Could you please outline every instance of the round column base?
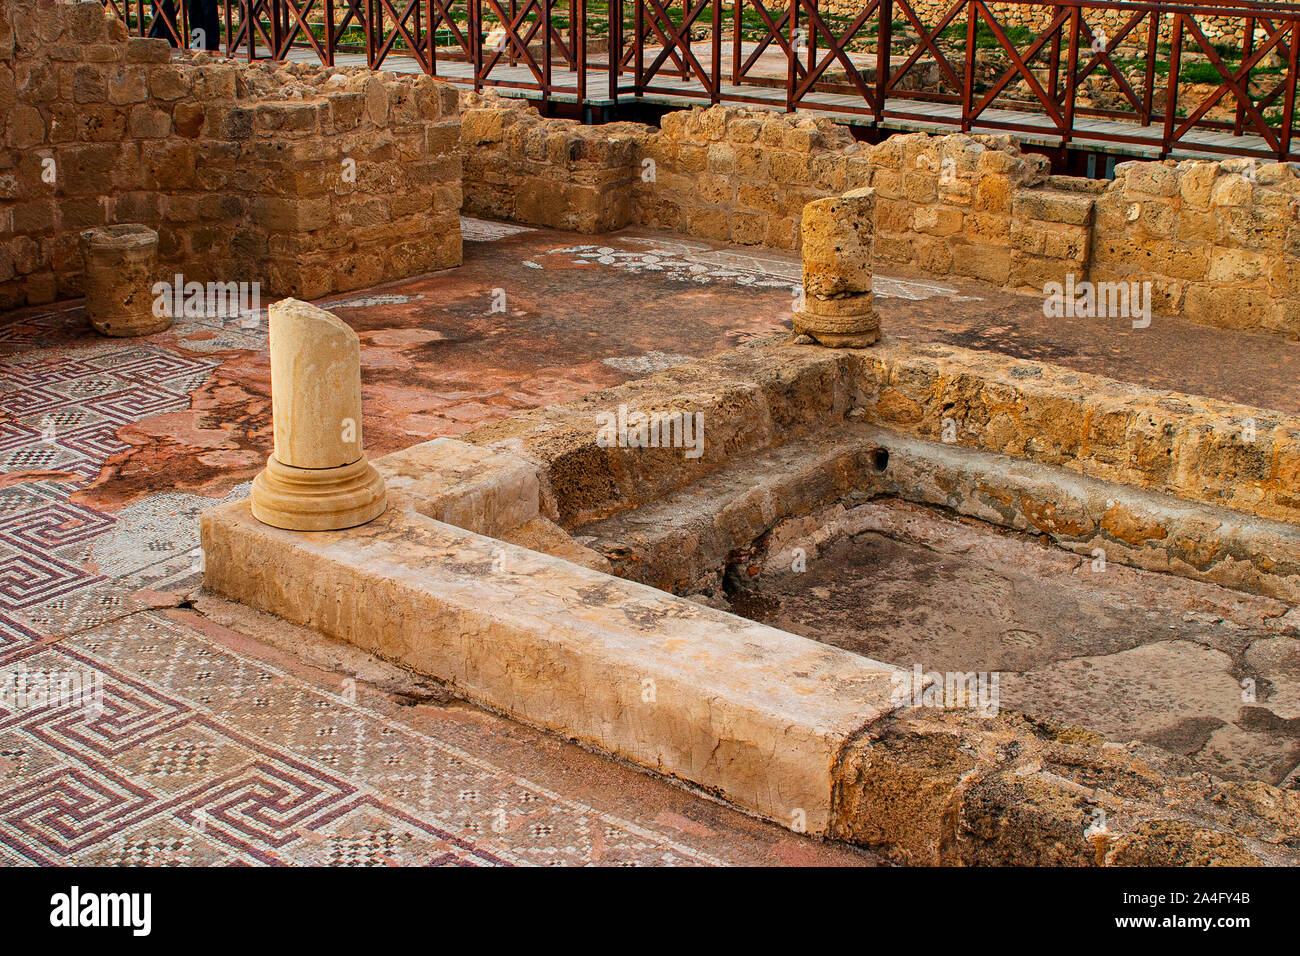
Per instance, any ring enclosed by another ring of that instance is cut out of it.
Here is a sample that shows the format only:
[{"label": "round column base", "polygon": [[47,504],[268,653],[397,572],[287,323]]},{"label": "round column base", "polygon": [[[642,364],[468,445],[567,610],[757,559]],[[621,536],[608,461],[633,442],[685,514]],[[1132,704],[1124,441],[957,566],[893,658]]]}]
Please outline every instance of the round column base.
[{"label": "round column base", "polygon": [[874,310],[872,293],[865,293],[856,296],[831,300],[808,299],[804,310],[795,313],[792,324],[796,334],[806,334],[823,346],[842,348],[860,348],[875,344],[881,337],[880,321]]},{"label": "round column base", "polygon": [[383,514],[387,504],[385,484],[382,477],[364,455],[358,461],[336,468],[308,469],[284,465],[272,456],[268,460],[267,466],[253,481],[250,498],[252,514],[260,521],[271,526],[288,530],[315,531],[339,530],[364,524]]},{"label": "round column base", "polygon": [[121,317],[115,316],[108,319],[91,319],[91,325],[94,330],[103,335],[113,337],[130,337],[150,335],[167,330],[173,325],[172,316],[154,317],[150,311],[136,316]]}]

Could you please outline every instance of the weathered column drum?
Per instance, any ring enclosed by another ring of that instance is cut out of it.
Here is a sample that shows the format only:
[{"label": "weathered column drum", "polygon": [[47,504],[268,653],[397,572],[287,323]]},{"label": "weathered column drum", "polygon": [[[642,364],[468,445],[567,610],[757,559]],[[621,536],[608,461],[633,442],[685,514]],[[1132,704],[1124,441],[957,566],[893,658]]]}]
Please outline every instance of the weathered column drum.
[{"label": "weathered column drum", "polygon": [[167,329],[172,323],[172,316],[166,311],[160,316],[155,314],[153,288],[157,278],[158,232],[140,224],[123,224],[91,229],[81,233],[81,243],[84,255],[86,308],[93,328],[102,334],[113,336],[131,336],[146,335]]}]

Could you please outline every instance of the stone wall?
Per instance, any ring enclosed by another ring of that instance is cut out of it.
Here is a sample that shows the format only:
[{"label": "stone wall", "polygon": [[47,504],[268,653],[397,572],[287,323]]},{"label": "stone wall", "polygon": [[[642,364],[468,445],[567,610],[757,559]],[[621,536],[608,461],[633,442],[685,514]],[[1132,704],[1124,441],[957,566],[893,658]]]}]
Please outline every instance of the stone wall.
[{"label": "stone wall", "polygon": [[466,91],[461,94],[465,182],[464,213],[471,215],[589,233],[605,232],[628,225],[632,209],[630,186],[636,175],[638,148],[648,129],[640,124],[618,123],[591,128],[569,120],[545,119],[518,101]]},{"label": "stone wall", "polygon": [[876,188],[875,255],[880,263],[915,267],[935,276],[963,275],[1042,296],[1048,282],[1150,282],[1152,310],[1212,325],[1300,336],[1300,181],[1293,166],[1246,160],[1122,163],[1110,183],[1050,175],[1046,157],[1022,153],[1009,136],[898,134],[877,145],[855,142],[846,128],[823,118],[720,106],[666,114],[659,129],[626,123],[592,128],[567,120],[543,120],[518,101],[481,97],[466,103],[467,153],[466,177],[467,209],[483,215],[594,233],[634,223],[721,242],[795,249],[802,209],[809,202],[867,186]]},{"label": "stone wall", "polygon": [[[877,147],[855,142],[847,129],[827,119],[724,107],[673,112],[664,116],[660,130],[629,122],[589,128],[571,120],[544,120],[516,100],[465,95],[466,211],[540,225],[599,232],[633,223],[718,241],[783,249],[796,248],[802,210],[806,203],[870,185],[877,189],[877,256],[881,261],[914,265],[939,274],[963,274],[1017,287],[1041,286],[1042,276],[1082,270],[1087,257],[1091,199],[1047,188],[1047,159],[1022,154],[1007,137],[930,136],[922,133],[894,137]],[[1021,216],[1017,229],[1012,228],[1013,211]]]},{"label": "stone wall", "polygon": [[950,443],[1058,467],[1099,480],[1141,488],[1265,518],[1300,524],[1300,499],[1294,494],[1300,474],[1300,420],[1265,409],[1145,388],[1055,366],[941,345],[909,345],[898,341],[862,352],[858,381],[864,418],[889,429],[943,443],[947,426]]},{"label": "stone wall", "polygon": [[794,249],[803,205],[816,199],[867,186],[876,188],[876,257],[878,262],[912,265],[936,275],[964,275],[1016,288],[1041,288],[1044,279],[1083,271],[1087,258],[1091,211],[1089,197],[1048,189],[1048,162],[1043,156],[1023,155],[1006,137],[933,136],[921,133],[894,136],[877,146],[854,142],[847,129],[826,119],[719,107],[665,115],[660,133],[647,139],[644,153],[656,163],[653,182],[638,181],[635,189],[638,222],[724,242]]},{"label": "stone wall", "polygon": [[[1185,759],[1144,744],[1110,742],[1094,732],[1035,716],[1007,712],[990,719],[959,712],[917,708],[886,717],[848,745],[837,762],[831,836],[877,849],[904,865],[1137,866],[1296,865],[1293,833],[1300,822],[1300,795],[1259,782],[1224,780],[1199,771]],[[1109,824],[1098,832],[1092,825],[1097,807],[1104,807]]]},{"label": "stone wall", "polygon": [[[842,350],[793,345],[739,350],[679,366],[556,406],[486,425],[464,436],[468,442],[506,448],[540,464],[545,515],[572,530],[651,503],[760,449],[824,433],[839,422],[862,422],[945,446],[963,447],[1057,468],[1104,482],[1145,490],[1246,515],[1300,525],[1300,418],[1250,406],[1141,387],[1042,363],[943,345],[907,343],[886,338],[868,350]],[[701,457],[687,460],[678,449],[619,449],[598,446],[592,408],[615,408],[622,404],[631,409],[669,409],[704,413],[711,434]],[[1107,528],[1115,539],[1128,516]]]},{"label": "stone wall", "polygon": [[1151,281],[1155,311],[1179,314],[1210,325],[1281,333],[1293,339],[1300,335],[1300,179],[1293,164],[1257,164],[1245,158],[1221,161],[1137,162],[1117,165],[1115,181],[1097,199],[1091,278],[1095,281]]},{"label": "stone wall", "polygon": [[314,297],[460,263],[460,168],[456,93],[430,78],[326,67],[247,65],[196,54],[175,58],[166,41],[132,37],[99,2],[68,3],[51,0],[0,0],[0,110],[6,118],[0,153],[0,309],[80,295],[83,276],[77,235],[86,227],[140,222],[160,231],[160,279],[179,271],[190,281],[259,281],[265,294]]}]

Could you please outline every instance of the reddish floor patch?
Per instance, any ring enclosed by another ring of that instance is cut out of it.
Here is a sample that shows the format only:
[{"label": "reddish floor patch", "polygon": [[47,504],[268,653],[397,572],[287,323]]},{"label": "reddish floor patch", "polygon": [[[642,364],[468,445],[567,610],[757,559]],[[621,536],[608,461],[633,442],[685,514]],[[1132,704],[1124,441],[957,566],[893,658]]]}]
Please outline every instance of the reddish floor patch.
[{"label": "reddish floor patch", "polygon": [[[488,241],[466,241],[464,266],[321,302],[356,329],[362,342],[365,442],[373,457],[436,437],[456,435],[528,408],[563,402],[686,358],[716,353],[754,336],[788,329],[798,262],[790,253],[726,247],[634,229],[597,237],[527,229]],[[973,281],[935,280],[887,269],[879,278],[877,304],[886,333],[899,338],[943,342],[1056,364],[1162,389],[1198,393],[1292,413],[1300,412],[1300,345],[1269,336],[1215,329],[1157,316],[1149,328],[1133,329],[1128,319],[1047,319],[1037,296],[1017,295]],[[220,363],[191,395],[191,407],[137,419],[118,428],[116,437],[130,446],[111,455],[96,479],[76,494],[75,501],[109,512],[151,493],[173,489],[220,496],[258,472],[271,450],[269,380],[263,321],[259,348],[223,349],[215,329],[191,323],[147,340],[188,359],[209,358]],[[63,306],[53,326],[36,322],[32,311],[11,318],[0,354],[16,350],[14,343],[57,348],[69,357],[103,341],[88,330],[82,309]]]},{"label": "reddish floor patch", "polygon": [[[683,276],[682,271],[614,270],[564,251],[578,247],[613,248],[639,255],[652,251],[634,231],[598,240],[536,229],[495,241],[466,243],[465,266],[322,302],[358,331],[362,348],[365,443],[372,458],[435,437],[455,435],[528,408],[562,402],[644,373],[638,364],[649,353],[693,357],[719,352],[751,336],[788,328],[790,292],[778,283],[766,288]],[[221,364],[192,396],[191,408],[150,416],[121,427],[116,436],[131,446],[107,459],[101,475],[75,498],[100,510],[113,510],[149,494],[176,489],[218,496],[258,473],[271,449],[268,359],[263,350],[212,350],[213,330],[179,327],[149,340],[183,356],[217,358]],[[84,312],[69,309],[48,341],[73,356],[81,346],[102,342],[84,327]]]}]

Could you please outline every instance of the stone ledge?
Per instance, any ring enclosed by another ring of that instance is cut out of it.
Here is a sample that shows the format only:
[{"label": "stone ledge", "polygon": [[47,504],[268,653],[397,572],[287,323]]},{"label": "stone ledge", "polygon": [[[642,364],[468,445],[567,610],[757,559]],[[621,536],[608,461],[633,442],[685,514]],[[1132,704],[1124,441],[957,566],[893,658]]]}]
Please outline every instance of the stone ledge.
[{"label": "stone ledge", "polygon": [[800,517],[867,485],[875,467],[872,454],[876,445],[862,440],[862,429],[841,426],[830,433],[759,451],[658,500],[604,520],[576,528],[574,534],[609,559],[617,574],[678,594],[709,593],[719,588],[727,564],[738,550],[750,548],[759,537],[783,520]]},{"label": "stone ledge", "polygon": [[535,467],[517,456],[441,437],[377,459],[373,463],[391,490],[406,493],[415,511],[432,518],[488,537],[501,537],[539,517],[539,481]]},{"label": "stone ledge", "polygon": [[456,692],[531,724],[565,735],[640,765],[697,784],[756,814],[818,835],[828,832],[833,772],[843,747],[862,727],[890,712],[891,666],[752,622],[640,585],[447,525],[417,513],[410,498],[391,490],[389,510],[368,525],[339,532],[295,533],[257,523],[243,501],[220,506],[202,515],[206,589],[352,643],[375,655],[448,683]]},{"label": "stone ledge", "polygon": [[1099,547],[1108,561],[1213,584],[1300,604],[1300,529],[1294,523],[1260,518],[1143,489],[1097,480],[1051,466],[868,428],[859,439],[889,451],[888,468],[872,477],[872,491],[920,504],[939,506],[978,520],[1050,539],[1055,545],[1086,557]]},{"label": "stone ledge", "polygon": [[935,441],[950,430],[955,444],[1057,466],[1097,479],[1158,491],[1188,500],[1276,520],[1300,522],[1300,500],[1294,491],[1300,470],[1300,419],[1273,411],[1204,397],[1142,387],[1045,363],[942,345],[915,345],[887,340],[880,347],[854,352],[862,361],[858,382],[866,397],[857,413],[862,420]]},{"label": "stone ledge", "polygon": [[[1248,516],[1300,524],[1300,417],[1204,397],[1141,387],[1062,367],[950,346],[913,344],[887,338],[873,348],[836,350],[768,342],[698,360],[567,403],[488,425],[463,436],[467,442],[510,450],[537,466],[545,514],[571,530],[655,501],[739,459],[848,421],[871,424],[936,442],[951,428],[954,444],[1049,465],[1103,481],[1145,489]],[[695,410],[706,416],[702,457],[686,460],[679,449],[599,448],[593,416],[622,404],[634,410]],[[1247,425],[1255,431],[1253,441],[1242,440]]]},{"label": "stone ledge", "polygon": [[[531,411],[481,427],[462,437],[465,441],[519,455],[536,466],[541,477],[542,513],[568,528],[601,519],[658,499],[738,458],[844,420],[855,399],[852,361],[847,350],[812,348],[788,350],[746,346],[708,359],[698,360],[589,395],[572,402]],[[615,411],[621,404],[631,411],[688,412],[704,415],[705,441],[701,458],[686,458],[680,448],[629,449],[599,446],[596,415]]]}]

